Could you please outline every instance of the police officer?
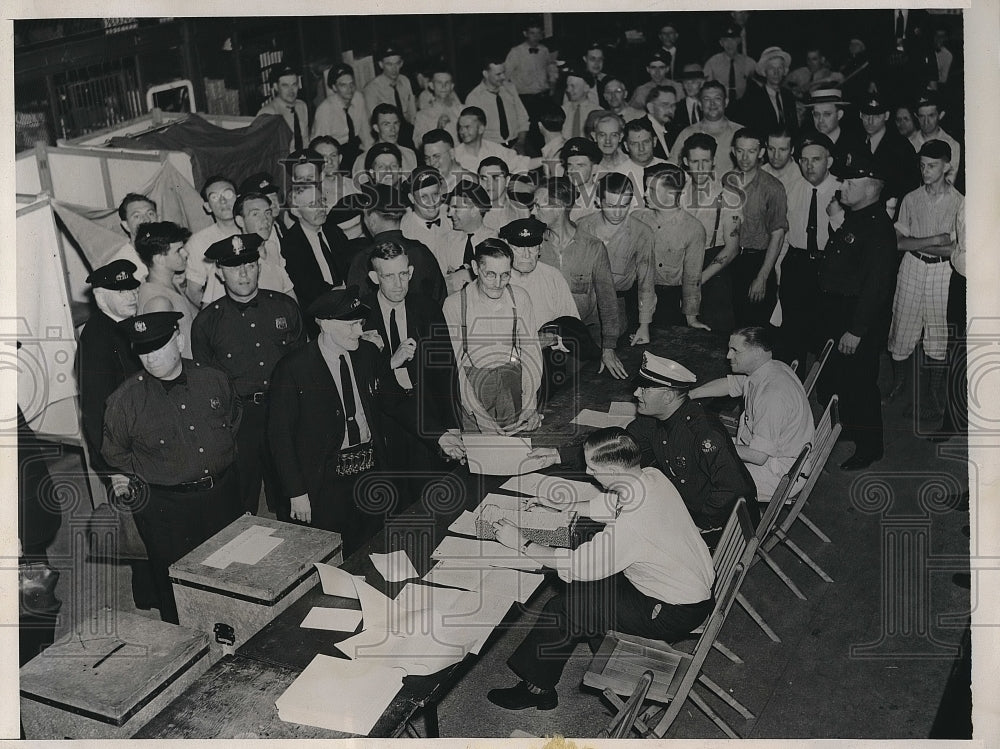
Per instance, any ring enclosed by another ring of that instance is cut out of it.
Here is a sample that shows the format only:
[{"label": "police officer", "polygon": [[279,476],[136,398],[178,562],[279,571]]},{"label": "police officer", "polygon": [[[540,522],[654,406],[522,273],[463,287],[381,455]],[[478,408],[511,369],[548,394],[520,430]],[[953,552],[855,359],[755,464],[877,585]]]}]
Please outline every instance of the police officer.
[{"label": "police officer", "polygon": [[139,532],[145,544],[161,604],[160,615],[165,622],[179,622],[168,573],[169,566],[229,524],[241,514],[236,475],[232,468],[236,453],[235,436],[240,422],[240,403],[225,373],[182,358],[183,336],[177,325],[182,313],[162,311],[140,315],[120,322],[145,370],[130,376],[108,399],[104,422],[103,457],[114,470],[132,477],[133,511]]},{"label": "police officer", "polygon": [[688,396],[688,392],[696,383],[697,376],[678,363],[646,352],[637,379],[637,418],[626,428],[641,448],[643,465],[656,467],[668,477],[677,489],[710,548],[716,544],[738,498],[745,497],[754,523],[758,513],[755,484],[721,422]]},{"label": "police officer", "polygon": [[284,521],[289,511],[280,503],[276,476],[268,458],[266,446],[266,399],[273,368],[280,357],[304,343],[304,331],[298,306],[288,295],[258,287],[260,268],[259,249],[264,240],[257,234],[239,234],[214,243],[206,252],[206,259],[215,262],[224,280],[225,296],[211,303],[198,314],[192,325],[192,350],[197,361],[228,373],[245,409],[237,437],[238,450],[237,465],[243,509],[253,515],[258,511],[262,477],[268,508]]},{"label": "police officer", "polygon": [[[132,350],[127,336],[116,324],[136,314],[138,281],[134,276],[137,266],[129,260],[119,259],[94,270],[85,280],[91,284],[96,306],[80,335],[77,362],[77,372],[83,431],[89,448],[91,468],[109,482],[111,487],[109,498],[113,502],[128,491],[128,477],[114,472],[101,455],[105,406],[107,399],[129,375],[142,369],[141,361]],[[148,561],[131,559],[133,600],[137,608],[148,609],[158,605]]]},{"label": "police officer", "polygon": [[[817,391],[822,404],[838,393],[845,436],[855,442],[855,453],[840,466],[847,471],[863,469],[882,457],[884,448],[882,414],[878,384],[879,358],[886,345],[896,273],[897,242],[894,229],[881,197],[886,182],[876,160],[865,152],[847,155],[845,163],[835,165],[834,174],[843,180],[839,202],[847,211],[842,224],[829,238],[820,270],[820,319],[824,325],[823,339],[833,338],[836,344],[817,384]],[[839,213],[839,205],[831,203],[831,212]]]}]

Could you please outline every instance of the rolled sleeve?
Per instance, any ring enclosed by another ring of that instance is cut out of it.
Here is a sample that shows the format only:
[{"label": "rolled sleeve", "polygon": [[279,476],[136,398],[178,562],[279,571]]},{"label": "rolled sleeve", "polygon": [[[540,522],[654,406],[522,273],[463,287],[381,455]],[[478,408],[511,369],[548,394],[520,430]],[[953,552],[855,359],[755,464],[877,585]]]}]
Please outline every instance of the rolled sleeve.
[{"label": "rolled sleeve", "polygon": [[727,380],[729,388],[729,393],[730,397],[738,397],[742,395],[744,391],[745,385],[748,379],[746,375],[727,375]]}]

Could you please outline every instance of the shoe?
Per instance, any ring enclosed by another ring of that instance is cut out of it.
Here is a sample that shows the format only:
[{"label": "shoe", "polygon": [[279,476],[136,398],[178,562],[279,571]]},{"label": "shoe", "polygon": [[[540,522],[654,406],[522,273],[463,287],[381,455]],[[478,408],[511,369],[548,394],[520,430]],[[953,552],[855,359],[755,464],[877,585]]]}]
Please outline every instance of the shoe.
[{"label": "shoe", "polygon": [[515,686],[510,688],[490,690],[487,695],[488,700],[499,707],[509,710],[520,710],[532,707],[541,710],[552,710],[558,706],[558,696],[555,690],[543,692],[537,694],[530,691],[526,682],[521,681]]},{"label": "shoe", "polygon": [[860,454],[856,453],[842,463],[839,467],[845,471],[857,471],[868,467],[879,460],[883,457],[882,453],[867,455]]}]

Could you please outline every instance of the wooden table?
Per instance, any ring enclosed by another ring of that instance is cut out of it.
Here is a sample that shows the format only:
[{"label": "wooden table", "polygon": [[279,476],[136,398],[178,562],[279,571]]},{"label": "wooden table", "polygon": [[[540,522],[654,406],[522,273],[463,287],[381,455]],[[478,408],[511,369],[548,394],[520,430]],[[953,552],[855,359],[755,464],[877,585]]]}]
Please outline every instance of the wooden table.
[{"label": "wooden table", "polygon": [[[351,634],[300,628],[300,623],[314,605],[359,608],[358,602],[324,595],[318,584],[239,648],[236,655],[223,658],[164,711],[135,735],[139,738],[333,738],[349,735],[280,721],[274,702],[317,654],[344,657],[334,645]],[[370,561],[369,554],[404,548],[421,578],[433,565],[430,554],[448,533],[447,528],[464,510],[474,510],[486,494],[497,489],[507,478],[473,475],[463,466],[429,484],[421,501],[387,523],[386,529],[345,561],[341,568],[355,575],[364,575],[368,583],[393,599],[406,583],[386,583]],[[570,422],[583,407],[606,411],[612,401],[632,401],[633,380],[615,380],[605,373],[599,376],[591,362],[573,385],[559,392],[546,404],[544,425],[531,437],[535,446],[580,446],[591,429]],[[460,679],[477,657],[470,654],[461,662],[429,676],[409,676],[369,736],[390,737],[401,735],[418,714],[422,714],[428,738],[438,736],[437,704]],[[649,351],[679,361],[705,381],[727,373],[726,340],[721,336],[690,329],[673,328],[655,332]],[[644,346],[619,351],[619,356],[630,375],[638,371]],[[520,605],[515,603],[489,640],[520,619]],[[585,537],[600,527],[583,522],[580,533]]]}]

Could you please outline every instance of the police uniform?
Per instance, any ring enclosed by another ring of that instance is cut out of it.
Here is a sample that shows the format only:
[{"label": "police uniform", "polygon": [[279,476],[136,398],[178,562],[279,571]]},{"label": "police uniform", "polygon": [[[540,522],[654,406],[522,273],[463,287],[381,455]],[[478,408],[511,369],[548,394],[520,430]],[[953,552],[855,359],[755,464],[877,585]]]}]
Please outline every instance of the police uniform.
[{"label": "police uniform", "polygon": [[[143,371],[131,376],[107,399],[102,454],[110,466],[122,473],[134,476],[135,494],[133,511],[139,533],[145,543],[161,603],[161,619],[177,624],[177,614],[168,573],[169,566],[229,524],[241,514],[235,473],[232,469],[236,454],[235,436],[239,425],[240,404],[225,373],[184,359],[180,376],[166,382]],[[129,318],[121,323],[138,355],[161,349],[173,338],[180,312],[156,312]]]},{"label": "police uniform", "polygon": [[[273,369],[280,357],[304,343],[303,325],[297,304],[288,296],[276,291],[260,289],[250,301],[240,303],[228,294],[211,303],[198,314],[192,325],[192,348],[196,361],[227,372],[245,408],[237,437],[238,449],[237,465],[243,509],[255,515],[258,508],[262,478],[268,507],[281,519],[287,519],[287,509],[281,506],[275,473],[266,448],[266,398]],[[257,262],[262,239],[256,234],[240,234],[213,244],[206,253],[206,258],[228,268]]]},{"label": "police uniform", "polygon": [[[816,386],[820,401],[825,404],[833,394],[838,394],[845,436],[856,443],[855,456],[847,461],[843,468],[863,468],[883,455],[883,424],[878,384],[879,358],[886,345],[896,269],[897,244],[895,231],[882,201],[857,210],[848,210],[843,224],[828,240],[820,273],[820,319],[824,325],[823,338],[832,338],[837,345],[847,331],[861,339],[854,355],[843,355],[835,346]],[[835,170],[840,179],[882,178],[876,162],[864,154],[854,156]]]},{"label": "police uniform", "polygon": [[[756,510],[756,487],[719,418],[707,413],[699,403],[688,400],[665,420],[641,414],[626,428],[640,446],[642,467],[654,466],[664,473],[676,487],[696,524],[703,532],[724,527],[738,498],[744,497],[753,515]],[[637,380],[638,387],[668,387],[687,391],[696,384],[693,374],[675,362],[646,353]]]}]

